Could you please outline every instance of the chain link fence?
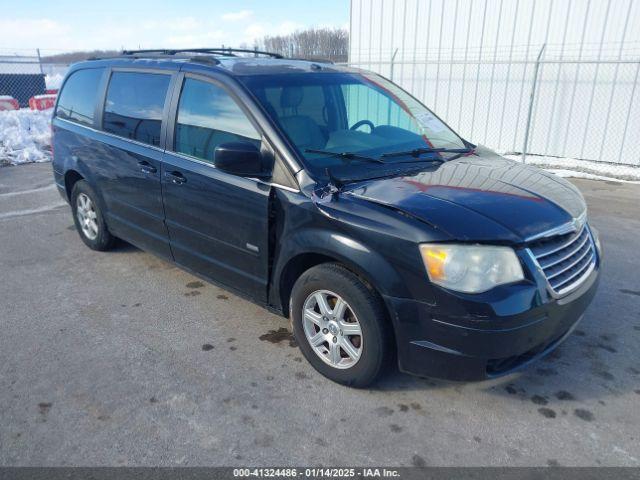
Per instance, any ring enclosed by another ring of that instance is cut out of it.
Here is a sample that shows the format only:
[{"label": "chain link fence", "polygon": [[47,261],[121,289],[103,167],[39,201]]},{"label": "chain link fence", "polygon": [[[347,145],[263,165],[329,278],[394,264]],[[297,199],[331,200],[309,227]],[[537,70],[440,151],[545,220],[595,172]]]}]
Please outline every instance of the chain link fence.
[{"label": "chain link fence", "polygon": [[374,52],[371,57],[389,59],[368,61],[369,53],[365,51],[358,54],[359,61],[351,61],[348,65],[375,71],[398,83],[432,109],[451,126],[472,142],[480,143],[507,155],[517,156],[527,162],[579,170],[596,174],[614,174],[620,178],[640,180],[640,87],[640,49],[624,51],[620,46],[611,46],[606,52],[583,47],[578,54],[556,45],[544,44],[497,49],[487,51],[451,50]]},{"label": "chain link fence", "polygon": [[50,120],[57,93],[69,65],[49,62],[42,58],[39,51],[23,51],[16,53],[12,51],[0,50],[0,165],[13,164],[37,161],[46,161],[50,159]]},{"label": "chain link fence", "polygon": [[[18,102],[18,108],[29,108],[29,99],[35,96],[48,94],[48,92],[55,94],[69,66],[68,64],[50,63],[42,59],[38,51],[18,54],[0,50],[0,96],[7,101],[9,97]],[[8,110],[10,106],[5,106],[3,110]]]},{"label": "chain link fence", "polygon": [[[376,71],[398,83],[431,108],[465,138],[488,146],[501,153],[553,168],[563,168],[633,180],[640,180],[640,43],[611,43],[607,44],[554,45],[550,44],[498,46],[485,48],[379,50],[375,49],[352,49],[350,65]],[[0,164],[47,159],[47,149],[37,142],[47,142],[48,128],[42,133],[41,118],[48,119],[55,96],[69,65],[49,62],[36,51],[16,53],[0,50]]]},{"label": "chain link fence", "polygon": [[640,54],[640,33],[635,27],[640,19],[640,2],[633,0],[351,0],[349,65],[375,71],[391,79],[412,93],[466,138],[527,162],[636,180],[640,180]]}]

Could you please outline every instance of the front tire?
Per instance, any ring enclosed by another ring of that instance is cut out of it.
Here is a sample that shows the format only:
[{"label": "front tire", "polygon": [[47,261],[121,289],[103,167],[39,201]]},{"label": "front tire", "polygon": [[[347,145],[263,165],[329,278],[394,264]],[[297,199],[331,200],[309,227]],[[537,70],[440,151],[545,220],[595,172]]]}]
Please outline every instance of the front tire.
[{"label": "front tire", "polygon": [[308,270],[300,276],[293,288],[291,298],[291,314],[294,336],[304,356],[314,368],[327,378],[344,385],[361,388],[370,385],[390,362],[392,351],[392,335],[383,302],[380,297],[357,276],[342,266],[335,264],[322,264]]},{"label": "front tire", "polygon": [[115,239],[108,230],[101,210],[97,201],[97,196],[89,184],[84,180],[79,180],[73,187],[71,195],[71,205],[75,226],[83,242],[90,248],[97,251],[104,251],[108,250],[113,246]]}]

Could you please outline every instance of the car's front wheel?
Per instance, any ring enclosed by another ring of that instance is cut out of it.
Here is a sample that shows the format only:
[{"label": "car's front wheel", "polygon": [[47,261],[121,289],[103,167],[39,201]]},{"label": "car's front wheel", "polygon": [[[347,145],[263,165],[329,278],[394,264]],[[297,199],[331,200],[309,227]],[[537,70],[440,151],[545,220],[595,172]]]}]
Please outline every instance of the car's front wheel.
[{"label": "car's front wheel", "polygon": [[79,180],[73,187],[71,195],[71,205],[76,228],[83,242],[91,249],[101,251],[108,250],[114,243],[115,239],[108,230],[102,213],[97,202],[95,192],[87,182],[83,180]]},{"label": "car's front wheel", "polygon": [[332,264],[323,264],[312,268],[302,274],[294,286],[291,299],[291,312],[294,336],[305,358],[322,374],[335,382],[355,387],[365,387],[374,381],[389,362],[392,350],[392,338],[383,303],[379,296],[355,275],[340,265]]}]

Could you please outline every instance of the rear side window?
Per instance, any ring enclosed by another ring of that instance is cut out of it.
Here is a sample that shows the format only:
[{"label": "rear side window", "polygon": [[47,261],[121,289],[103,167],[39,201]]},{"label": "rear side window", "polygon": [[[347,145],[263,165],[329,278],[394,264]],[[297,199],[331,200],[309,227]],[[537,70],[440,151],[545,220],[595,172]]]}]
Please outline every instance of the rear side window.
[{"label": "rear side window", "polygon": [[93,126],[94,113],[98,92],[98,88],[104,71],[103,67],[102,68],[90,69],[79,70],[71,74],[65,83],[59,98],[56,113],[57,117],[85,125]]},{"label": "rear side window", "polygon": [[175,136],[175,151],[210,162],[214,162],[214,151],[218,145],[229,142],[248,141],[258,146],[260,142],[260,136],[245,114],[232,98],[221,88],[210,83],[187,78],[184,82],[180,98],[177,117]]},{"label": "rear side window", "polygon": [[114,72],[110,80],[104,108],[103,129],[108,132],[130,139],[156,146],[160,146],[160,139],[161,125],[166,95],[170,80],[170,75],[127,72]]}]

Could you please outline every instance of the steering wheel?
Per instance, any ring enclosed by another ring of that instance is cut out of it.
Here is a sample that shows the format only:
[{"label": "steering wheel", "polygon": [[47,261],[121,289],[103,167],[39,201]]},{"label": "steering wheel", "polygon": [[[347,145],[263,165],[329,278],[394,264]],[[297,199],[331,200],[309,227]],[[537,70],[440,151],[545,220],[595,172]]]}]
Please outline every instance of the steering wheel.
[{"label": "steering wheel", "polygon": [[360,127],[364,125],[367,125],[370,129],[370,133],[373,132],[373,131],[375,127],[373,123],[369,120],[364,119],[357,122],[353,125],[350,128],[351,131],[356,130]]}]

